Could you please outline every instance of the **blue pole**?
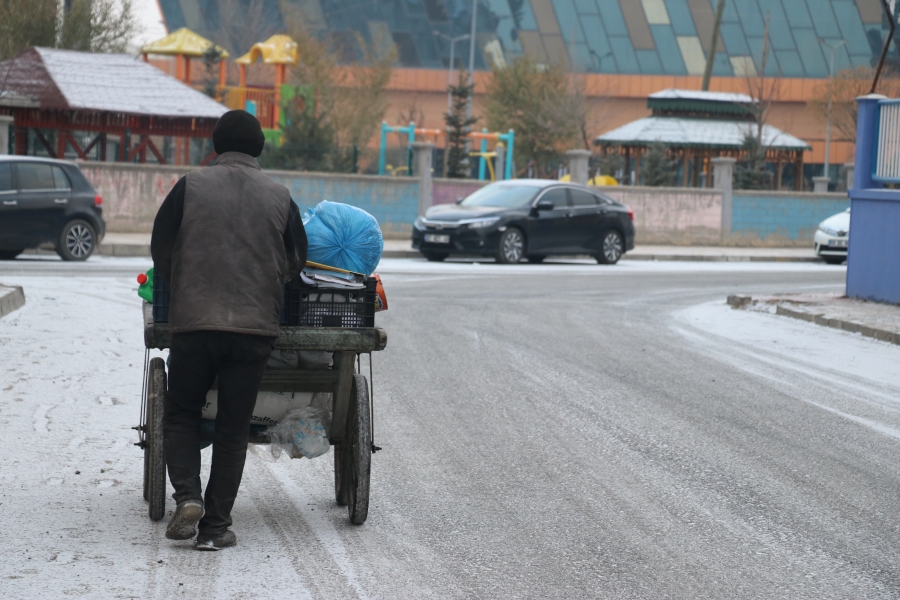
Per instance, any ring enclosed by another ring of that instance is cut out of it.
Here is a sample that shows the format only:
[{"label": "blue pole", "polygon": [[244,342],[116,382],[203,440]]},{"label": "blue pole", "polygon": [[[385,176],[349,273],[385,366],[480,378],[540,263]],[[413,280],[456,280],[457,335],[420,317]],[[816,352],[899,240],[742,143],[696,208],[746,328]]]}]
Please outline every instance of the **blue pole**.
[{"label": "blue pole", "polygon": [[407,176],[412,176],[412,162],[413,148],[412,146],[415,141],[415,122],[410,122],[408,129],[408,140],[407,163]]},{"label": "blue pole", "polygon": [[514,162],[513,160],[514,150],[514,130],[510,129],[507,135],[506,167],[505,179],[513,179]]},{"label": "blue pole", "polygon": [[875,168],[873,163],[875,144],[878,142],[875,129],[878,101],[885,97],[878,95],[869,95],[855,99],[858,105],[857,122],[857,133],[854,174],[854,190],[861,190],[876,187],[872,179]]},{"label": "blue pole", "polygon": [[[479,161],[479,171],[478,180],[485,180],[486,159],[483,155],[487,150],[487,140],[484,138],[482,138],[480,147],[480,151],[482,155]],[[488,129],[483,128],[481,133],[488,133]]]},{"label": "blue pole", "polygon": [[379,169],[378,173],[383,176],[385,173],[385,155],[386,147],[387,123],[383,121],[381,125],[380,145],[379,156]]}]

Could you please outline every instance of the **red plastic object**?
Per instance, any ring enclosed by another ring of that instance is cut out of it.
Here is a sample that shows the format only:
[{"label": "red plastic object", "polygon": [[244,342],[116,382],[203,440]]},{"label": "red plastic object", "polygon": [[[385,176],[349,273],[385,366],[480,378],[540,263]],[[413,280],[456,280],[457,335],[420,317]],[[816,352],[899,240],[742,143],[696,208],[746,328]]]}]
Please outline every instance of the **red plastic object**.
[{"label": "red plastic object", "polygon": [[634,221],[634,212],[632,209],[628,208],[627,209],[627,214],[631,221]]},{"label": "red plastic object", "polygon": [[94,197],[95,206],[99,206],[102,205],[103,199],[102,201],[102,197],[98,194]]},{"label": "red plastic object", "polygon": [[144,285],[148,281],[148,277],[143,273],[142,273],[137,276],[137,281],[140,285]]}]

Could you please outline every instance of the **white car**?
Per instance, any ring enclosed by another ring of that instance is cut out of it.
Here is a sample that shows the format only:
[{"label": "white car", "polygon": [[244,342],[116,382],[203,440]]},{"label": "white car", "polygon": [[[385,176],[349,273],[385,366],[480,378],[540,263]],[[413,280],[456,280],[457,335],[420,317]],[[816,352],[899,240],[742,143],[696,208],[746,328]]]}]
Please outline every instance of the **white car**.
[{"label": "white car", "polygon": [[846,260],[849,240],[850,208],[824,220],[819,224],[814,236],[815,250],[816,254],[829,264],[840,264]]}]

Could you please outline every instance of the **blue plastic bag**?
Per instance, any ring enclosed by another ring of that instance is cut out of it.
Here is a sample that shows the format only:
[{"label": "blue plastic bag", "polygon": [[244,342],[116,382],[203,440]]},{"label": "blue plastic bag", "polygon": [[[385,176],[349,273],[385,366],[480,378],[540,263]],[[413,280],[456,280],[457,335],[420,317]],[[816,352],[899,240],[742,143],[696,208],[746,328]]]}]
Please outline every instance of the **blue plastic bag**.
[{"label": "blue plastic bag", "polygon": [[304,217],[304,224],[308,240],[308,260],[314,262],[367,275],[372,274],[380,261],[383,250],[383,236],[376,219],[364,210],[345,204],[323,200],[314,209],[310,209]]}]

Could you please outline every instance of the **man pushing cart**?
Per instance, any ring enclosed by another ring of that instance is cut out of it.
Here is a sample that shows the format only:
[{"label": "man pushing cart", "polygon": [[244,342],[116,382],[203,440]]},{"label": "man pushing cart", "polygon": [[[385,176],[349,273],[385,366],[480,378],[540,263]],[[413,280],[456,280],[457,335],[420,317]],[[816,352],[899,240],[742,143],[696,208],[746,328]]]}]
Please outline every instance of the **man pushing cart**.
[{"label": "man pushing cart", "polygon": [[[151,247],[154,264],[153,304],[144,304],[145,347],[170,350],[168,376],[164,360],[155,357],[147,366],[140,432],[145,456],[144,496],[150,503],[150,519],[159,520],[165,512],[166,467],[177,505],[165,534],[176,541],[195,538],[197,550],[217,550],[237,544],[230,515],[238,492],[249,443],[269,442],[265,429],[250,424],[261,391],[331,393],[329,442],[335,446],[336,501],[349,505],[351,522],[362,523],[367,515],[370,456],[372,451],[371,406],[366,378],[358,371],[359,355],[383,349],[387,341],[383,331],[374,327],[375,280],[364,277],[339,293],[326,293],[296,280],[307,261],[307,238],[298,208],[287,189],[261,173],[257,161],[265,141],[258,120],[243,110],[225,112],[214,129],[213,142],[219,157],[216,166],[192,172],[179,180],[166,198],[155,219]],[[330,360],[314,368],[266,369],[272,350],[326,352]],[[201,446],[211,440],[213,448],[209,480],[202,495],[200,478]],[[214,422],[202,418],[212,389],[217,403]]]}]

